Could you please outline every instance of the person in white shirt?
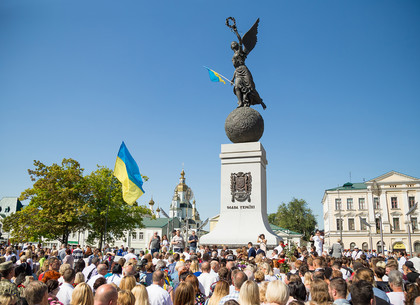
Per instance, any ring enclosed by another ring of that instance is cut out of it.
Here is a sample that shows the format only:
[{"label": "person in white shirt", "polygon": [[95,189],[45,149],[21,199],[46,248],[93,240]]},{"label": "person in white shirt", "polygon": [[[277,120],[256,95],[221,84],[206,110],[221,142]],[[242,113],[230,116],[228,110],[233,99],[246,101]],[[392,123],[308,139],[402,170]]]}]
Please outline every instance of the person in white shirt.
[{"label": "person in white shirt", "polygon": [[124,256],[124,258],[126,261],[127,262],[131,259],[133,258],[137,260],[137,256],[133,253],[135,252],[134,248],[132,248],[128,251],[130,252]]},{"label": "person in white shirt", "polygon": [[410,259],[408,260],[412,262],[413,262],[414,267],[419,274],[420,272],[420,252],[416,253],[415,253],[414,257]]},{"label": "person in white shirt", "polygon": [[182,253],[183,252],[184,244],[184,240],[182,236],[180,234],[180,230],[178,230],[177,229],[176,234],[172,239],[172,242],[170,243],[174,246],[173,247],[174,252]]},{"label": "person in white shirt", "polygon": [[403,278],[402,273],[396,270],[393,270],[389,272],[388,277],[388,283],[390,287],[393,291],[386,294],[389,298],[390,302],[391,305],[404,305],[405,301],[405,295],[403,291]]},{"label": "person in white shirt", "polygon": [[93,292],[94,290],[94,285],[97,279],[100,278],[104,278],[104,276],[108,273],[108,269],[107,265],[104,264],[100,264],[97,266],[97,270],[98,274],[94,276],[93,275],[87,283],[91,288]]},{"label": "person in white shirt", "polygon": [[121,283],[122,275],[122,269],[121,265],[117,264],[115,264],[112,270],[112,275],[107,278],[107,283],[109,284],[113,283],[119,287],[120,281]]},{"label": "person in white shirt", "polygon": [[56,296],[60,302],[64,305],[69,305],[71,300],[72,294],[74,288],[73,285],[75,277],[75,271],[72,269],[67,269],[63,274],[64,283],[60,286],[60,289]]},{"label": "person in white shirt", "polygon": [[153,273],[153,284],[149,286],[146,288],[148,293],[150,305],[171,305],[173,304],[169,294],[164,288],[163,290],[164,280],[164,274],[162,271],[158,270]]},{"label": "person in white shirt", "polygon": [[280,241],[279,245],[273,249],[277,250],[277,255],[279,255],[283,252],[285,245],[284,247],[284,242],[282,241]]},{"label": "person in white shirt", "polygon": [[214,260],[210,263],[211,268],[210,273],[211,274],[218,279],[216,281],[220,280],[219,279],[218,270],[219,272],[220,266],[220,265],[218,261]]},{"label": "person in white shirt", "polygon": [[201,269],[202,273],[198,278],[198,279],[200,283],[204,288],[204,294],[208,297],[210,293],[210,288],[213,283],[218,281],[218,275],[217,278],[214,274],[210,274],[210,264],[207,262],[203,262],[201,265]]},{"label": "person in white shirt", "polygon": [[402,274],[403,272],[403,267],[406,261],[407,261],[406,256],[406,255],[405,251],[402,251],[398,253],[399,258],[398,259],[398,269]]},{"label": "person in white shirt", "polygon": [[98,274],[97,270],[97,266],[99,263],[99,258],[95,257],[94,257],[91,264],[83,269],[82,273],[84,274],[86,282],[90,280],[91,277],[96,275]]},{"label": "person in white shirt", "polygon": [[311,236],[310,239],[310,241],[314,241],[314,244],[317,254],[318,252],[318,256],[322,256],[323,248],[324,239],[319,230],[316,230],[316,232],[315,236]]}]

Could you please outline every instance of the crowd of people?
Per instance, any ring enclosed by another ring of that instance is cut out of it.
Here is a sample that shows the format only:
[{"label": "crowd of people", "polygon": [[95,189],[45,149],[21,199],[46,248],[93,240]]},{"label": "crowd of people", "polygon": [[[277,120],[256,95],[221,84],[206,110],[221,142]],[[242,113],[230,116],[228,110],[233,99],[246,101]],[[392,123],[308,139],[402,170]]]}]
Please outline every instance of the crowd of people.
[{"label": "crowd of people", "polygon": [[63,245],[58,249],[43,248],[41,244],[3,245],[0,249],[0,305],[24,304],[35,305],[226,305],[238,304],[243,305],[327,305],[331,304],[376,305],[388,304],[397,305],[420,305],[419,271],[420,257],[408,258],[404,252],[400,252],[397,257],[365,252],[357,249],[357,255],[353,257],[354,248],[349,254],[341,248],[333,246],[330,252],[322,251],[322,237],[313,236],[314,247],[289,247],[282,242],[273,250],[267,250],[266,240],[263,233],[256,238],[256,243],[250,242],[242,248],[230,249],[225,246],[197,247],[198,239],[195,235],[186,244],[178,230],[170,242],[155,233],[150,240],[147,251],[136,251],[122,246],[118,248],[105,247],[104,250]]}]

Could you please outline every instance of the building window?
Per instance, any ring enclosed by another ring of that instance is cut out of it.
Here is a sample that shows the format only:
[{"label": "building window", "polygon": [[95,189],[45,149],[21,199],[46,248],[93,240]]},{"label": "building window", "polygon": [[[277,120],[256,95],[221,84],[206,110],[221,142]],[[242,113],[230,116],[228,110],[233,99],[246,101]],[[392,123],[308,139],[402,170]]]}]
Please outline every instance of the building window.
[{"label": "building window", "polygon": [[342,220],[340,219],[336,219],[336,224],[337,230],[340,230],[340,226],[342,231]]},{"label": "building window", "polygon": [[144,239],[144,235],[143,232],[139,232],[139,240],[143,240]]},{"label": "building window", "polygon": [[418,226],[417,217],[411,217],[412,232],[413,231],[418,230]]},{"label": "building window", "polygon": [[369,249],[367,241],[366,243],[365,241],[362,245],[362,249],[363,251],[367,251]]},{"label": "building window", "polygon": [[411,197],[408,197],[409,208],[412,208],[415,204],[415,197],[413,196],[409,196]]},{"label": "building window", "polygon": [[335,199],[335,210],[341,210],[342,208],[341,203],[341,199]]},{"label": "building window", "polygon": [[356,245],[353,241],[351,244],[350,242],[350,250],[354,250],[354,249]]},{"label": "building window", "polygon": [[347,209],[349,210],[353,210],[353,198],[348,198],[347,201]]},{"label": "building window", "polygon": [[360,224],[361,230],[366,230],[367,228],[366,223],[365,225],[366,219],[367,218],[360,218]]},{"label": "building window", "polygon": [[[378,253],[382,253],[381,241],[378,241],[377,244],[377,251]],[[384,243],[384,249],[386,245],[384,241],[383,245]]]},{"label": "building window", "polygon": [[394,230],[400,230],[400,223],[399,218],[395,217],[397,218],[393,218],[393,226]]},{"label": "building window", "polygon": [[397,197],[391,197],[391,208],[394,209],[398,209],[398,204]]},{"label": "building window", "polygon": [[349,230],[355,230],[355,224],[354,219],[348,219],[348,226]]},{"label": "building window", "polygon": [[381,223],[379,218],[377,218],[375,219],[376,229],[376,233],[380,233],[380,227]]},{"label": "building window", "polygon": [[380,202],[378,197],[374,197],[373,201],[374,203],[374,209],[380,209]]},{"label": "building window", "polygon": [[359,198],[359,209],[361,210],[365,210],[366,208],[365,202],[365,198]]},{"label": "building window", "polygon": [[414,244],[414,250],[417,254],[418,253],[420,252],[420,242],[416,241]]},{"label": "building window", "polygon": [[137,232],[132,232],[132,240],[137,240]]}]

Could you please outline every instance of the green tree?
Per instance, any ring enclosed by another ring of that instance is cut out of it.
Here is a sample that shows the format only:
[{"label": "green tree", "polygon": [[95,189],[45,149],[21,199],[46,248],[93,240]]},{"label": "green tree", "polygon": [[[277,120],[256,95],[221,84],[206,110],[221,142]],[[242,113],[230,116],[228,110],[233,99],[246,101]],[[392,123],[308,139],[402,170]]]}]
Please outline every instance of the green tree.
[{"label": "green tree", "polygon": [[[87,241],[90,242],[98,241],[101,249],[106,229],[106,241],[111,242],[116,239],[123,237],[125,231],[135,227],[142,227],[142,218],[146,215],[150,215],[150,210],[143,206],[138,206],[137,203],[131,206],[124,202],[122,196],[122,185],[113,175],[113,171],[106,167],[98,166],[98,169],[86,177],[86,183],[89,193],[87,200],[87,208],[84,217],[89,233]],[[147,177],[143,176],[143,179],[147,181]]]},{"label": "green tree", "polygon": [[83,175],[83,170],[78,162],[72,159],[63,159],[61,165],[55,163],[50,166],[46,165],[39,161],[34,161],[35,170],[28,169],[28,172],[32,181],[34,181],[33,187],[24,191],[20,196],[19,200],[30,200],[29,205],[25,208],[5,218],[4,223],[5,230],[10,231],[12,240],[20,242],[25,241],[37,241],[42,237],[53,240],[57,239],[63,243],[67,243],[70,232],[79,230],[83,228],[84,224],[81,217],[83,215],[86,201],[86,187]]},{"label": "green tree", "polygon": [[269,214],[268,217],[270,223],[277,225],[283,228],[291,230],[303,234],[303,239],[309,240],[311,234],[314,230],[317,223],[315,216],[312,211],[308,206],[305,200],[293,198],[288,204],[282,203],[280,204],[276,213]]}]

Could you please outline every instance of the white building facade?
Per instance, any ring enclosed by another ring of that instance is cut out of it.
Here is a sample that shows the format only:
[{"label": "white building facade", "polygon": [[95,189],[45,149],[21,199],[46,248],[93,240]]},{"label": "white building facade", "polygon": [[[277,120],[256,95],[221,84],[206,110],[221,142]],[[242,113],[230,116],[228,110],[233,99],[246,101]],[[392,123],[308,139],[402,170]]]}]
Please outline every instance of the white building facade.
[{"label": "white building facade", "polygon": [[382,228],[384,247],[385,251],[410,251],[410,236],[411,238],[411,251],[420,253],[420,232],[418,227],[419,209],[415,207],[420,197],[420,179],[393,171],[362,183],[347,183],[342,186],[326,190],[322,200],[325,235],[325,246],[329,247],[341,237],[345,249],[351,249],[355,247],[366,250],[371,249],[381,252],[381,236],[380,232]]}]

